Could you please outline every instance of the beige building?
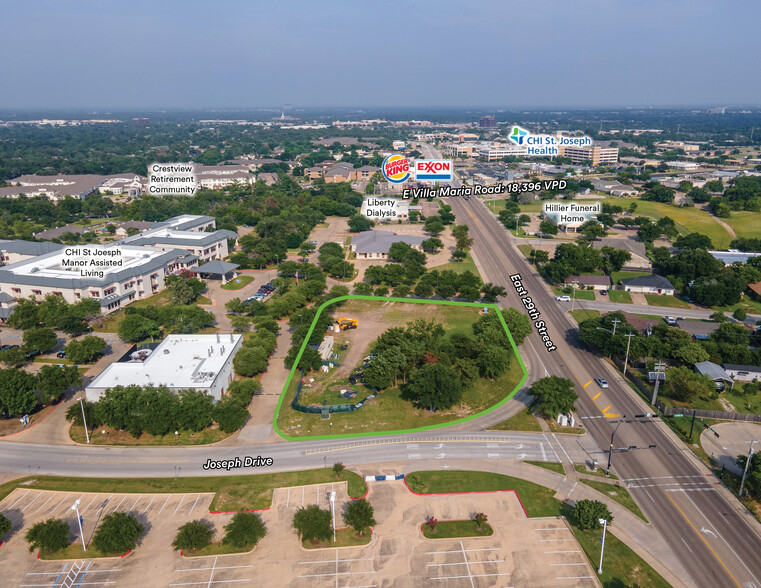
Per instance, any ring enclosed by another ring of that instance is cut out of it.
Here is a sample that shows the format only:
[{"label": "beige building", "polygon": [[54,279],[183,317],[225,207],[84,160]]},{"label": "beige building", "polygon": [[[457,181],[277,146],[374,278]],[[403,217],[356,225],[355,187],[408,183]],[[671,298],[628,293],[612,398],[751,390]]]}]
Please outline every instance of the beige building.
[{"label": "beige building", "polygon": [[591,161],[591,165],[594,166],[605,164],[617,163],[619,150],[617,147],[582,146],[558,145],[558,156],[570,158],[573,163],[581,163],[587,161]]}]

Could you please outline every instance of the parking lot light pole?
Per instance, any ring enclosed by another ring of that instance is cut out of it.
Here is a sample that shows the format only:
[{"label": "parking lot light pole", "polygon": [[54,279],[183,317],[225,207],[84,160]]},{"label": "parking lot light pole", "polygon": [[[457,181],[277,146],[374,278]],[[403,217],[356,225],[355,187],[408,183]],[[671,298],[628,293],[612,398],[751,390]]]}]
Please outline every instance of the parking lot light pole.
[{"label": "parking lot light pole", "polygon": [[82,412],[84,428],[86,436],[87,443],[89,444],[89,435],[87,426],[86,421],[85,413],[83,405],[83,400],[81,396],[79,400]]},{"label": "parking lot light pole", "polygon": [[333,530],[333,541],[335,544],[336,540],[336,536],[335,513],[335,501],[336,493],[334,490],[331,494],[330,499],[332,508]]},{"label": "parking lot light pole", "polygon": [[607,520],[602,518],[598,519],[599,523],[603,525],[603,532],[601,540],[601,550],[600,561],[598,569],[598,574],[602,574],[602,566],[604,550],[605,540],[606,536]]},{"label": "parking lot light pole", "polygon": [[81,517],[78,510],[78,507],[81,501],[80,499],[77,499],[73,505],[72,504],[71,510],[74,510],[76,513],[79,530],[82,544],[83,548],[83,551],[86,551],[85,541],[82,529],[82,524]]}]

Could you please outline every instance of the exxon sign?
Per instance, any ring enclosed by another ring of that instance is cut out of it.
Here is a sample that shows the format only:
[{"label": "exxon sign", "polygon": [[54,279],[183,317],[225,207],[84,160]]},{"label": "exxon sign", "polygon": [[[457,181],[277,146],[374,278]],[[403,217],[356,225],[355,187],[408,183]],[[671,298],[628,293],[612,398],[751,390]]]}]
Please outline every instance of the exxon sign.
[{"label": "exxon sign", "polygon": [[453,162],[450,160],[416,160],[414,168],[416,181],[453,181]]}]

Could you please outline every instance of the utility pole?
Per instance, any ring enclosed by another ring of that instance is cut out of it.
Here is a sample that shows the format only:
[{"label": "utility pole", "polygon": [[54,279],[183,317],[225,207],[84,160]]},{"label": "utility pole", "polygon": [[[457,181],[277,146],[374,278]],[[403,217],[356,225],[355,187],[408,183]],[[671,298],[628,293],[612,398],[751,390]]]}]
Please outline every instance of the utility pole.
[{"label": "utility pole", "polygon": [[87,426],[86,422],[85,413],[83,406],[83,401],[81,396],[80,398],[80,404],[82,412],[84,428],[86,436],[87,443],[89,444],[89,435]]},{"label": "utility pole", "polygon": [[617,324],[618,324],[622,321],[619,319],[615,318],[611,321],[613,325],[613,329],[612,333],[614,337],[615,335]]},{"label": "utility pole", "polygon": [[636,336],[636,334],[632,333],[628,333],[630,334],[624,335],[628,338],[626,355],[625,360],[623,375],[626,376],[628,361],[631,338]]},{"label": "utility pole", "polygon": [[659,385],[660,379],[659,375],[664,369],[665,371],[666,364],[659,360],[655,366],[656,380],[655,384],[653,397],[651,405],[655,405],[656,404]]},{"label": "utility pole", "polygon": [[750,447],[743,474],[739,491],[738,496],[742,496],[742,494],[747,473],[753,454],[753,444],[757,440],[753,439],[755,440],[750,441]]},{"label": "utility pole", "polygon": [[572,307],[571,312],[573,312],[575,304],[575,293],[579,282],[578,280],[574,280],[570,283],[574,284],[573,290]]}]

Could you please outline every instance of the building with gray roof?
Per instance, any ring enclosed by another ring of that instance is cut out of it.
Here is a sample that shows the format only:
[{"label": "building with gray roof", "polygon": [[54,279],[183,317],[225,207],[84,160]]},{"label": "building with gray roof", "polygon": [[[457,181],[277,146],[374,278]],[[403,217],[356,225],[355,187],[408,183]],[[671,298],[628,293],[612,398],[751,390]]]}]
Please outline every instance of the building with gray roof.
[{"label": "building with gray roof", "polygon": [[406,243],[416,250],[422,250],[422,243],[425,239],[425,237],[407,235],[398,235],[390,231],[371,230],[362,232],[352,238],[350,249],[355,254],[358,259],[386,259],[392,244],[398,242],[402,242]]},{"label": "building with gray roof", "polygon": [[677,322],[677,326],[681,329],[689,333],[697,340],[708,340],[710,335],[719,328],[720,324],[712,321],[702,321],[678,319]]},{"label": "building with gray roof", "polygon": [[0,240],[0,257],[3,265],[7,265],[63,249],[65,245],[46,241],[40,242],[35,242],[16,239],[14,240]]},{"label": "building with gray roof", "polygon": [[718,390],[723,390],[728,382],[732,389],[734,381],[731,376],[719,365],[709,361],[696,363],[694,367],[695,372],[710,377],[715,383]]},{"label": "building with gray roof", "polygon": [[675,289],[668,279],[663,276],[654,274],[650,275],[622,279],[621,282],[626,292],[635,292],[655,294],[674,295]]}]

